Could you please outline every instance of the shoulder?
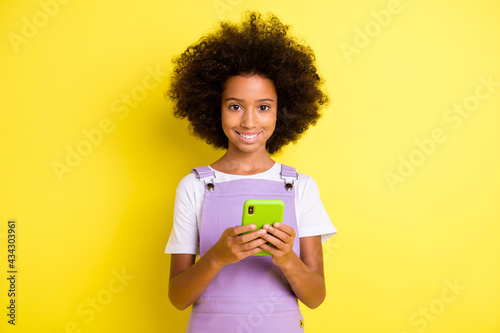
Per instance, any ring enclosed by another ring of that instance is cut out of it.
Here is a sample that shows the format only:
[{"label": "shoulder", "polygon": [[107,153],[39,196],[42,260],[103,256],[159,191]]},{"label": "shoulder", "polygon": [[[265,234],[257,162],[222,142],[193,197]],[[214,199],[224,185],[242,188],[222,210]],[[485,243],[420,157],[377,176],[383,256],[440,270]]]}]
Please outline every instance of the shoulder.
[{"label": "shoulder", "polygon": [[298,178],[296,182],[297,190],[297,194],[301,197],[316,197],[319,193],[319,189],[317,184],[315,180],[310,176],[306,174],[298,172]]},{"label": "shoulder", "polygon": [[[239,175],[226,174],[213,169],[215,176],[215,182],[223,182],[242,179],[265,179],[279,181],[284,181],[281,177],[281,168],[282,164],[276,163],[271,169],[259,174],[245,176]],[[204,183],[198,179],[194,173],[189,173],[180,180],[176,191],[182,193],[203,190],[204,186]],[[298,178],[294,182],[301,190],[308,190],[317,188],[317,185],[313,178],[305,173],[297,172]]]},{"label": "shoulder", "polygon": [[188,174],[182,178],[178,184],[176,191],[177,195],[185,196],[186,195],[188,196],[200,191],[203,191],[203,182],[198,179],[194,173],[190,173]]},{"label": "shoulder", "polygon": [[301,172],[297,172],[298,174],[298,180],[299,182],[304,184],[315,183],[314,179],[310,176],[307,174]]}]

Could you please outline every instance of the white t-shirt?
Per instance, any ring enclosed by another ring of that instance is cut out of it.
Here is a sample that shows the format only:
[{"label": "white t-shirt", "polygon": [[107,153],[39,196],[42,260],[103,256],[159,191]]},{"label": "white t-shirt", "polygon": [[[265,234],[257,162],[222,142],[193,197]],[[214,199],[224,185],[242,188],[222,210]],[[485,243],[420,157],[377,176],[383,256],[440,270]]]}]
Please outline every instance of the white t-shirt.
[{"label": "white t-shirt", "polygon": [[[199,254],[199,234],[205,187],[204,183],[196,178],[195,174],[191,173],[181,180],[177,188],[174,209],[174,216],[173,227],[164,253]],[[321,235],[322,243],[338,232],[333,225],[321,201],[317,184],[310,176],[300,173],[298,179],[293,182],[296,190],[295,202],[298,232],[299,237],[304,237]],[[215,173],[217,183],[240,179],[263,179],[284,182],[280,177],[281,165],[277,162],[268,170],[259,174],[249,175],[235,175],[220,172],[211,168]]]}]

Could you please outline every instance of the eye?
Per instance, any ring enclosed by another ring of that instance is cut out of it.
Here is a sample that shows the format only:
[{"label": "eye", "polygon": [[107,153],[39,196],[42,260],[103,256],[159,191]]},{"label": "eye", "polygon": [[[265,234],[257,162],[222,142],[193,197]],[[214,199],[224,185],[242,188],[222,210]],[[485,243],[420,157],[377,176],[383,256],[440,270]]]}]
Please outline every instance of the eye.
[{"label": "eye", "polygon": [[236,111],[241,110],[241,106],[237,104],[233,104],[229,106],[229,109]]},{"label": "eye", "polygon": [[266,111],[270,109],[270,106],[268,105],[261,105],[260,107],[259,105],[259,110],[262,111]]}]

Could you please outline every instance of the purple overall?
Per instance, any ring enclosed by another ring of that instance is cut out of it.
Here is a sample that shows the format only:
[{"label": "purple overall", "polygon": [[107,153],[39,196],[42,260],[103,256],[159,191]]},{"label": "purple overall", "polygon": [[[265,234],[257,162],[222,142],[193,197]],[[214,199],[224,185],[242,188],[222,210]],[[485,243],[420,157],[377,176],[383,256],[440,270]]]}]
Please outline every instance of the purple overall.
[{"label": "purple overall", "polygon": [[[197,301],[193,305],[187,329],[187,333],[248,333],[252,332],[267,333],[293,333],[304,332],[303,320],[296,297],[279,267],[273,264],[270,256],[251,256],[236,263],[224,266]],[[294,168],[282,165],[281,181],[250,179],[243,179],[217,183],[214,172],[208,167],[192,169],[198,178],[205,183],[205,190],[200,233],[200,257],[217,242],[224,230],[241,224],[243,205],[247,199],[281,199],[285,204],[285,209],[283,223],[292,227],[298,233],[295,209],[295,189],[292,181],[298,177]],[[295,237],[293,251],[300,256],[299,237]]]}]

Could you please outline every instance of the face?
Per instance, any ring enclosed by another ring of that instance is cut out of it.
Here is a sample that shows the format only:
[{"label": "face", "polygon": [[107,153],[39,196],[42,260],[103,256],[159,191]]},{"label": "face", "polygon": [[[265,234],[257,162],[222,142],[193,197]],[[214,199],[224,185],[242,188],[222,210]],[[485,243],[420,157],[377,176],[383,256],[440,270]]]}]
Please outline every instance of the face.
[{"label": "face", "polygon": [[242,153],[265,152],[266,141],[270,138],[276,126],[277,104],[277,95],[274,84],[271,80],[258,75],[244,76],[230,76],[226,82],[222,95],[221,112],[221,117],[223,130],[229,141],[228,148],[228,152],[236,151]]}]

